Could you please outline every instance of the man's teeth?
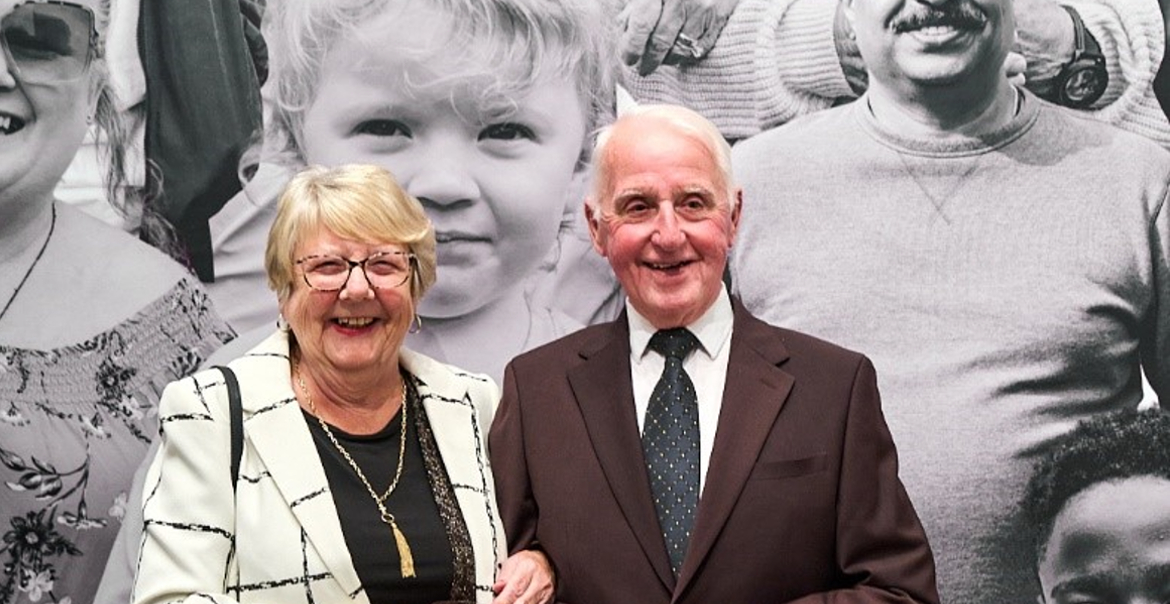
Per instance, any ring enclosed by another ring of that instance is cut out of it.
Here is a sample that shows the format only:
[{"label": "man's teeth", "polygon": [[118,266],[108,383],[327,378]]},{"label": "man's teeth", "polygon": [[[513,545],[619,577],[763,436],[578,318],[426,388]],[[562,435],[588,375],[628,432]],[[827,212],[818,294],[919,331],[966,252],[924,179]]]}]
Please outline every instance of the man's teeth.
[{"label": "man's teeth", "polygon": [[949,34],[955,32],[957,28],[949,25],[934,25],[920,28],[918,31],[926,35],[937,36]]},{"label": "man's teeth", "polygon": [[649,263],[650,267],[657,270],[665,270],[675,268],[682,266],[687,263],[683,262],[677,262],[675,263],[663,264],[653,263]]},{"label": "man's teeth", "polygon": [[0,115],[0,131],[4,134],[10,134],[20,129],[24,125],[21,119],[6,115]]},{"label": "man's teeth", "polygon": [[337,318],[336,321],[340,326],[351,328],[359,328],[367,326],[375,320],[369,317],[364,318],[344,317],[342,318]]}]

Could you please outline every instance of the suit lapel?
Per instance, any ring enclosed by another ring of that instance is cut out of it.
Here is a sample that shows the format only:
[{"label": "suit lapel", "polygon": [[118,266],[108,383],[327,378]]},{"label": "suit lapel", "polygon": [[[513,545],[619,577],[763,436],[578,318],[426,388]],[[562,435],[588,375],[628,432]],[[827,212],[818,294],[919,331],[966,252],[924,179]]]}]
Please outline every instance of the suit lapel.
[{"label": "suit lapel", "polygon": [[590,440],[613,495],[654,570],[667,588],[672,590],[675,582],[651,495],[634,408],[629,359],[629,336],[627,318],[624,312],[608,332],[582,349],[580,354],[586,360],[568,373],[569,380],[586,425]]},{"label": "suit lapel", "polygon": [[315,549],[345,593],[355,593],[361,585],[344,539],[338,515],[316,447],[291,388],[287,341],[284,337],[275,336],[232,365],[239,378],[244,409],[246,442],[251,445]]},{"label": "suit lapel", "polygon": [[778,414],[793,385],[793,377],[778,367],[789,355],[773,328],[753,318],[736,300],[734,304],[735,315],[726,382],[716,435],[687,555],[680,572],[676,597],[683,592],[709,552],[738,498],[765,442],[772,430]]}]

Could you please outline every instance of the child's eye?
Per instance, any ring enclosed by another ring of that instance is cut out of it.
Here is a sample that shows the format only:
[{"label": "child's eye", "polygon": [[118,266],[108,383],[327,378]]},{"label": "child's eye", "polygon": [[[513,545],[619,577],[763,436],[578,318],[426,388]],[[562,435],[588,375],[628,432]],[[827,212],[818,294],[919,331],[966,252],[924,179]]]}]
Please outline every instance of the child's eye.
[{"label": "child's eye", "polygon": [[408,138],[412,137],[412,133],[409,127],[397,120],[381,119],[375,120],[367,120],[360,123],[354,128],[354,133],[380,137],[403,136]]},{"label": "child's eye", "polygon": [[487,139],[502,140],[517,140],[522,139],[531,140],[535,140],[536,136],[532,129],[522,124],[514,123],[502,123],[486,126],[479,134],[478,139],[482,141]]}]

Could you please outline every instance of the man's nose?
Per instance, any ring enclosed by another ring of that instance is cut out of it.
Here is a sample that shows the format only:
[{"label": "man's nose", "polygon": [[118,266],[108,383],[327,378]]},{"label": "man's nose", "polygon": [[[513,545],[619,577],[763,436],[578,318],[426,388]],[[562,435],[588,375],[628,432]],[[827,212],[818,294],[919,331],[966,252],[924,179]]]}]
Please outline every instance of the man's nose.
[{"label": "man's nose", "polygon": [[654,244],[664,248],[674,248],[685,242],[686,236],[682,224],[673,204],[669,202],[662,202],[654,219],[652,240]]}]

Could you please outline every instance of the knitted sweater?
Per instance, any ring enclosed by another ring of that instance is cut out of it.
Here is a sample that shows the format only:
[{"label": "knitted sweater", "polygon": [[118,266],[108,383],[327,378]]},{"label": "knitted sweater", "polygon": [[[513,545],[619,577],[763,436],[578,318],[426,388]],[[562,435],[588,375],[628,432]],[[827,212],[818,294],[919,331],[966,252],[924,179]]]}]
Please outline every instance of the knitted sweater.
[{"label": "knitted sweater", "polygon": [[[751,136],[806,114],[826,108],[841,98],[854,97],[842,71],[834,42],[833,25],[837,2],[833,0],[740,0],[715,46],[703,61],[688,67],[663,66],[646,78],[627,69],[623,82],[638,102],[679,104],[691,107],[713,121],[727,138],[737,139]],[[1162,60],[1164,45],[1162,17],[1157,3],[1149,0],[1059,0],[1076,9],[1103,50],[1109,75],[1109,89],[1088,115],[1155,140],[1159,144],[1170,149],[1170,126],[1153,93],[1152,82]]]},{"label": "knitted sweater", "polygon": [[955,604],[1034,603],[1033,554],[1015,512],[1035,457],[1079,420],[1102,411],[1135,406],[1141,397],[1140,360],[1161,400],[1170,399],[1170,210],[1164,207],[1170,175],[1170,154],[1148,141],[1025,94],[1020,113],[1005,128],[980,139],[953,136],[937,140],[912,140],[884,130],[874,121],[866,100],[815,114],[743,142],[732,151],[738,178],[744,189],[743,214],[731,266],[734,289],[753,313],[770,322],[819,336],[870,355],[877,367],[885,414],[899,448],[902,478],[920,515],[936,555],[942,601]]}]

